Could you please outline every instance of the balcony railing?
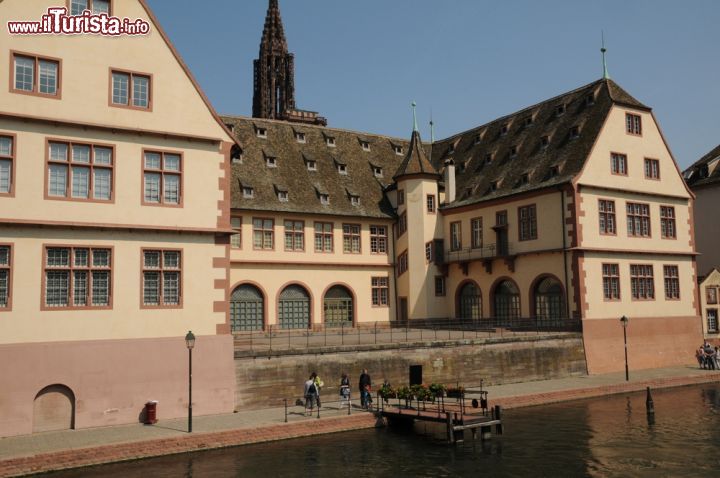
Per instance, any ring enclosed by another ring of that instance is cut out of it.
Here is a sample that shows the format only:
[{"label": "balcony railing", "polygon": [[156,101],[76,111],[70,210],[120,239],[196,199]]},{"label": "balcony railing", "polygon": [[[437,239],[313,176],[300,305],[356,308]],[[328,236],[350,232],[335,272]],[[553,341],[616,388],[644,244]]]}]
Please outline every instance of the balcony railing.
[{"label": "balcony railing", "polygon": [[491,259],[500,257],[504,257],[513,255],[513,249],[510,245],[506,245],[502,248],[498,248],[497,244],[491,244],[482,248],[465,248],[458,250],[449,250],[445,252],[445,256],[444,258],[446,263],[461,262],[473,260]]}]

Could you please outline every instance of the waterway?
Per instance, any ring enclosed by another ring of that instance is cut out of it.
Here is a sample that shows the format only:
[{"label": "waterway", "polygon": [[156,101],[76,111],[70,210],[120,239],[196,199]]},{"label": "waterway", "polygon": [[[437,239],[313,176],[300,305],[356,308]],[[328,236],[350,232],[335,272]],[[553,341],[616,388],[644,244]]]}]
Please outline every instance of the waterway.
[{"label": "waterway", "polygon": [[505,411],[505,434],[486,442],[468,440],[463,444],[449,446],[442,440],[443,430],[420,427],[412,433],[386,429],[360,431],[146,460],[45,475],[54,478],[224,478],[235,477],[250,478],[295,477],[319,478],[370,477],[468,477],[483,474],[494,477],[707,477],[720,475],[720,383],[667,390],[654,390],[655,418],[650,420],[646,414],[644,393],[626,395]]}]

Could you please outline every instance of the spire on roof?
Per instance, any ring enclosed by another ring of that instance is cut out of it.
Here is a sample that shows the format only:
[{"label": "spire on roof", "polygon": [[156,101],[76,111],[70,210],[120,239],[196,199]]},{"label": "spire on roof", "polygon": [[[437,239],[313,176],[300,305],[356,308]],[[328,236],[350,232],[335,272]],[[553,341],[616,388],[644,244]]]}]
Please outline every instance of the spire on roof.
[{"label": "spire on roof", "polygon": [[406,156],[393,177],[396,180],[402,176],[420,174],[439,176],[437,171],[428,160],[420,135],[417,122],[416,109],[416,103],[412,101],[413,113],[413,130],[411,139]]},{"label": "spire on roof", "polygon": [[434,144],[435,140],[434,131],[434,124],[432,110],[431,110],[429,126],[430,126],[431,142],[431,144]]},{"label": "spire on roof", "polygon": [[603,79],[610,79],[610,77],[608,71],[606,60],[606,55],[607,49],[605,48],[604,39],[604,32],[601,31],[602,44],[601,49],[603,64]]},{"label": "spire on roof", "polygon": [[284,33],[284,29],[280,12],[278,0],[269,0],[269,3],[262,37],[261,48],[271,48],[273,52],[287,54],[288,47]]}]

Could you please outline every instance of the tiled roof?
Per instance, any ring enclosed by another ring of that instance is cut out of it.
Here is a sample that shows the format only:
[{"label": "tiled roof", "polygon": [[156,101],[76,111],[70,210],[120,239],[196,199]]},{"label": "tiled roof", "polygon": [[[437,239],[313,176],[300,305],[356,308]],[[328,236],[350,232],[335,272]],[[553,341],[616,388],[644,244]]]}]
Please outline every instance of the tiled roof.
[{"label": "tiled roof", "polygon": [[720,144],[718,146],[698,160],[685,171],[683,175],[688,185],[692,188],[713,184],[720,183]]},{"label": "tiled roof", "polygon": [[[308,213],[363,217],[392,218],[395,212],[384,194],[385,187],[392,183],[392,175],[403,160],[403,156],[396,153],[394,146],[401,146],[404,152],[408,150],[408,140],[310,125],[299,125],[287,122],[243,117],[223,116],[223,120],[232,130],[242,147],[242,163],[236,162],[232,165],[232,208],[249,210]],[[253,198],[243,197],[242,186],[250,184],[254,190]],[[282,203],[278,197],[278,185],[288,191],[288,200]],[[270,151],[276,160],[276,167],[268,167],[266,161]],[[266,129],[267,139],[258,137],[256,131],[258,127]],[[320,195],[329,195],[329,205],[321,204]],[[298,141],[295,133],[305,133],[304,143]],[[308,169],[309,161],[315,161],[316,172]],[[376,177],[374,168],[381,168],[382,177]],[[363,149],[362,142],[369,142],[370,152]],[[334,138],[334,147],[328,146],[327,138]],[[359,204],[353,205],[352,196],[359,198]],[[339,172],[342,166],[347,174]]]},{"label": "tiled roof", "polygon": [[418,131],[413,131],[409,147],[404,159],[394,175],[392,179],[397,179],[405,175],[420,174],[425,174],[438,175],[437,171],[433,166],[428,159]]},{"label": "tiled roof", "polygon": [[445,161],[452,159],[456,166],[456,201],[445,208],[458,207],[570,182],[581,170],[614,102],[639,109],[650,109],[636,100],[611,80],[601,79],[585,86],[500,118],[484,125],[435,143],[432,149],[432,163],[442,172]]}]

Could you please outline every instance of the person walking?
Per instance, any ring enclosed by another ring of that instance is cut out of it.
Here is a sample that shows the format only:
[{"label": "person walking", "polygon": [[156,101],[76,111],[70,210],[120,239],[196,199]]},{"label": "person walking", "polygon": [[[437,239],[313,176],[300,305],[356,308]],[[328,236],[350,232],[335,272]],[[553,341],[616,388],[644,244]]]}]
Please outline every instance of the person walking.
[{"label": "person walking", "polygon": [[339,391],[340,396],[341,400],[341,406],[346,406],[350,405],[350,380],[346,373],[343,373],[341,379]]},{"label": "person walking", "polygon": [[320,378],[314,371],[313,374],[315,377],[314,381],[317,394],[316,399],[318,408],[322,407],[321,406],[320,392],[323,387],[324,387],[324,383]]},{"label": "person walking", "polygon": [[312,415],[313,408],[316,401],[318,397],[318,393],[317,388],[315,384],[315,380],[318,376],[313,372],[308,380],[304,384],[305,411],[305,415]]},{"label": "person walking", "polygon": [[370,394],[371,382],[371,378],[368,373],[367,369],[363,369],[359,379],[359,387],[361,399],[361,406],[363,409],[367,408],[369,400],[368,399]]}]

